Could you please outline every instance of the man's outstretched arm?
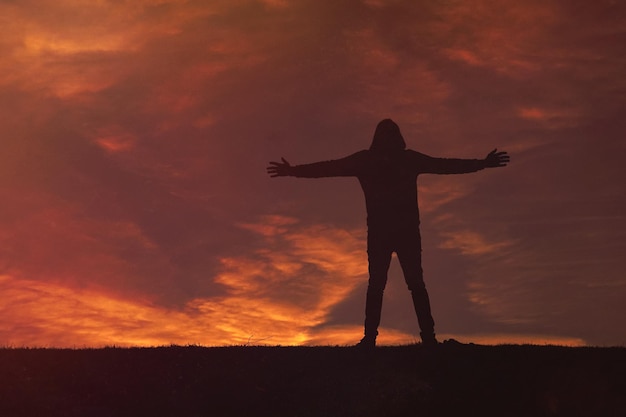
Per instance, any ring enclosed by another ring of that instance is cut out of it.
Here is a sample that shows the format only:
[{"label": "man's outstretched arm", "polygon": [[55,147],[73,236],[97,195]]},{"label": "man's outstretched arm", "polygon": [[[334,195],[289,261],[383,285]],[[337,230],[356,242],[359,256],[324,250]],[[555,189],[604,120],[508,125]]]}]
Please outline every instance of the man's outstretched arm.
[{"label": "man's outstretched arm", "polygon": [[357,153],[341,159],[318,162],[307,164],[293,166],[285,159],[281,157],[281,162],[270,162],[266,172],[272,177],[289,176],[308,178],[330,177],[339,176],[353,176],[357,175],[360,160],[359,153]]},{"label": "man's outstretched arm", "polygon": [[419,154],[419,165],[422,169],[422,173],[449,174],[458,174],[475,172],[487,168],[504,167],[509,163],[510,158],[507,152],[494,150],[483,159],[465,159],[443,158],[435,158],[423,154]]}]

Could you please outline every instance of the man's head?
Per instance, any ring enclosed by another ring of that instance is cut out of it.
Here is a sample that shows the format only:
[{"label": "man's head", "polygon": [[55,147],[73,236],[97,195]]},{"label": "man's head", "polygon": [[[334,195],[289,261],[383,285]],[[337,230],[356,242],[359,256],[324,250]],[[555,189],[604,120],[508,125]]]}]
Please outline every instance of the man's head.
[{"label": "man's head", "polygon": [[406,148],[406,144],[402,136],[398,125],[390,119],[385,119],[378,123],[375,131],[372,143],[369,149],[372,151],[382,153],[391,153],[401,151]]}]

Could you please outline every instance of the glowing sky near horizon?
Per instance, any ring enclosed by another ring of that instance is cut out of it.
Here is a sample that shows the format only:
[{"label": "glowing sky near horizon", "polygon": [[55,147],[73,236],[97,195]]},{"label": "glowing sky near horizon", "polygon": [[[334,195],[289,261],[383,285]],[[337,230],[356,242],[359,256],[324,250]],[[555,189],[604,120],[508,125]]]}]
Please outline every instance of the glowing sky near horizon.
[{"label": "glowing sky near horizon", "polygon": [[[625,214],[626,3],[607,0],[455,1],[344,0],[328,2],[309,0],[141,0],[137,1],[15,0],[0,2],[0,199],[0,346],[145,346],[173,344],[349,344],[360,340],[367,278],[364,201],[356,179],[270,179],[264,171],[268,161],[284,157],[296,164],[340,157],[368,147],[377,122],[389,116],[398,123],[410,148],[435,156],[481,158],[494,148],[508,151],[513,159],[509,167],[465,175],[419,177],[425,276],[440,337],[483,343],[558,343],[572,345],[626,345],[623,322],[626,312],[626,227]],[[418,341],[419,331],[400,270],[394,260],[384,301],[381,342],[402,343]]]}]

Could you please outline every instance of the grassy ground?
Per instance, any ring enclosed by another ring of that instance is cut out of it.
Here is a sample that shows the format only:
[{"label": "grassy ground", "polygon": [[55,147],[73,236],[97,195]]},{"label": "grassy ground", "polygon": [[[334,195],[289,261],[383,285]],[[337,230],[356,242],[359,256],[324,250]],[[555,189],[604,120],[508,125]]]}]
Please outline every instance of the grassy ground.
[{"label": "grassy ground", "polygon": [[0,416],[174,416],[179,417],[202,416],[437,416],[441,415],[484,416],[626,416],[626,348],[573,348],[542,346],[485,346],[444,343],[432,351],[418,346],[380,347],[370,354],[341,347],[228,347],[222,348],[176,347],[123,349],[119,348],[72,350],[50,349],[0,349]]}]

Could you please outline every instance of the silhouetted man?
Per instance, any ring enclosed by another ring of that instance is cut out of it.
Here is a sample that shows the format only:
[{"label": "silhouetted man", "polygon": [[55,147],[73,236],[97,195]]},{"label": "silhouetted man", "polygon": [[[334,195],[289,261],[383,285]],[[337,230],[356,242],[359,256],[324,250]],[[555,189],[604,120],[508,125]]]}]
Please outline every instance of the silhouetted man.
[{"label": "silhouetted man", "polygon": [[491,151],[485,159],[458,159],[436,158],[408,149],[397,124],[388,118],[377,124],[371,147],[341,159],[291,166],[283,157],[282,162],[270,162],[267,172],[273,177],[290,176],[311,178],[343,176],[357,177],[364,192],[367,212],[367,248],[369,267],[369,279],[366,299],[364,336],[357,346],[371,349],[375,346],[381,314],[383,295],[387,280],[387,274],[393,251],[397,254],[406,282],[411,293],[423,345],[437,345],[428,294],[424,283],[421,262],[421,244],[416,180],[418,175],[426,173],[441,174],[458,174],[475,172],[485,168],[504,167],[510,160],[506,152]]}]

